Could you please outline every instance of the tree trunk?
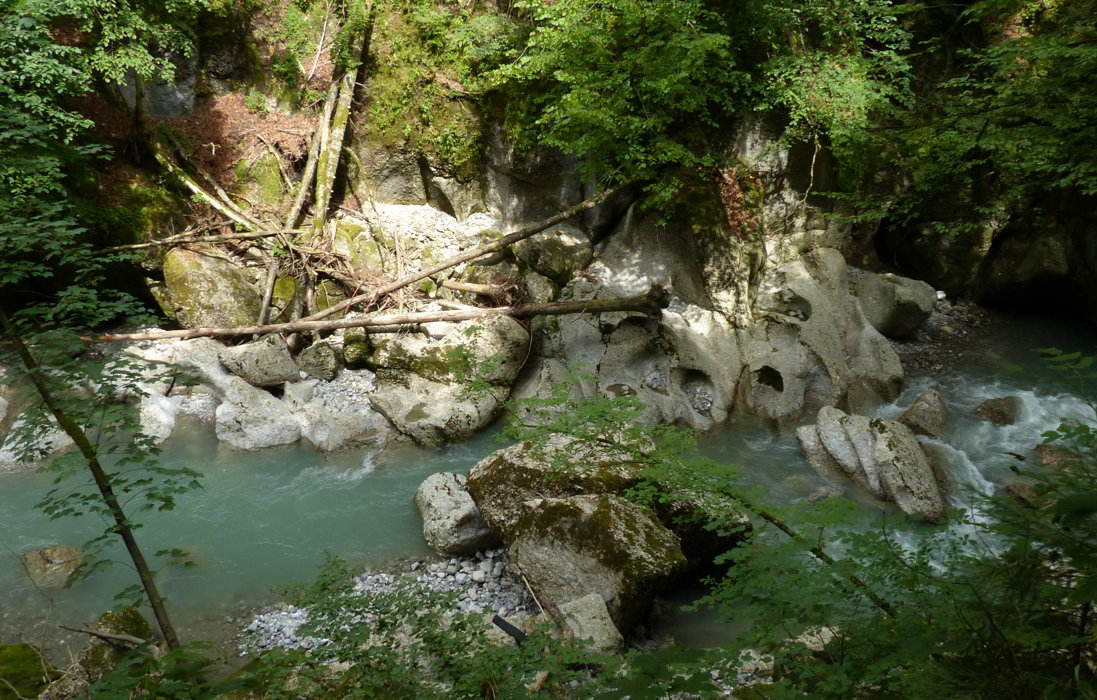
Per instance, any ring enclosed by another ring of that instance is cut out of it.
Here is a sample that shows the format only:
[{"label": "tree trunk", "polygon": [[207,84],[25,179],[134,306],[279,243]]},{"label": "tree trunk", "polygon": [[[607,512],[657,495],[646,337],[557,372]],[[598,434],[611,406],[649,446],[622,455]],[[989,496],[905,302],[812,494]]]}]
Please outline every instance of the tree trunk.
[{"label": "tree trunk", "polygon": [[160,630],[169,649],[180,648],[180,643],[154,579],[153,575],[134,536],[133,529],[114,491],[110,476],[100,464],[96,450],[83,430],[72,420],[55,399],[44,378],[44,372],[33,356],[21,337],[11,324],[4,310],[0,307],[0,324],[11,340],[38,394],[63,431],[73,440],[84,459],[102,498],[115,523],[112,528],[121,538],[131,559]]},{"label": "tree trunk", "polygon": [[504,315],[521,318],[543,315],[562,315],[580,313],[638,312],[655,315],[669,303],[669,294],[660,287],[653,287],[647,294],[623,298],[570,301],[475,309],[383,315],[367,318],[344,319],[332,321],[301,321],[260,326],[215,327],[123,334],[112,334],[89,338],[94,341],[105,342],[208,337],[226,337],[307,331],[320,332],[349,328],[419,324],[433,322],[458,322],[493,315]]}]

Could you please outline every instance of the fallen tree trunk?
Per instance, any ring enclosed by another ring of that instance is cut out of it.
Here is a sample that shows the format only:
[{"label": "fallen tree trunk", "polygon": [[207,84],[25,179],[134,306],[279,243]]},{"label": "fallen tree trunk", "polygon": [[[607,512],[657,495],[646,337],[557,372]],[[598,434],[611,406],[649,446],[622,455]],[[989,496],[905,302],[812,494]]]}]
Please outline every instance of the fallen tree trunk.
[{"label": "fallen tree trunk", "polygon": [[501,285],[472,283],[446,279],[442,281],[439,286],[457,291],[489,296],[498,296],[502,294],[506,291],[505,287]]},{"label": "fallen tree trunk", "polygon": [[241,216],[233,210],[234,208],[208,193],[191,177],[175,164],[171,160],[156,143],[152,141],[151,145],[155,159],[173,176],[195,195],[226,217],[239,225],[246,230],[252,231],[258,227],[251,221]]},{"label": "fallen tree trunk", "polygon": [[295,227],[300,219],[300,215],[315,178],[319,151],[326,126],[330,121],[337,100],[339,83],[333,80],[329,88],[329,92],[325,101],[317,127],[312,136],[308,157],[297,195],[285,222],[285,228],[289,229]]},{"label": "fallen tree trunk", "polygon": [[250,240],[279,235],[300,233],[300,230],[285,230],[281,231],[264,231],[252,233],[191,237],[173,237],[151,242],[115,246],[99,249],[93,252],[98,254],[180,245],[195,243],[214,243],[238,240]]},{"label": "fallen tree trunk", "polygon": [[546,315],[563,315],[581,313],[637,312],[654,315],[669,304],[669,295],[662,287],[654,287],[645,294],[622,298],[571,301],[461,310],[381,315],[369,318],[344,319],[329,321],[299,321],[280,324],[217,328],[212,327],[124,334],[111,334],[90,338],[94,341],[106,342],[169,339],[188,339],[202,337],[226,337],[311,331],[316,332],[330,331],[347,328],[420,324],[434,322],[457,322],[495,315],[505,315],[518,318]]},{"label": "fallen tree trunk", "polygon": [[498,241],[475,248],[447,259],[431,267],[405,276],[395,281],[364,294],[353,297],[302,319],[304,321],[315,321],[351,307],[357,304],[368,304],[392,292],[465,262],[503,249],[517,242],[530,237],[596,206],[604,202],[625,188],[628,184],[622,184],[604,191],[544,221],[504,236]]}]

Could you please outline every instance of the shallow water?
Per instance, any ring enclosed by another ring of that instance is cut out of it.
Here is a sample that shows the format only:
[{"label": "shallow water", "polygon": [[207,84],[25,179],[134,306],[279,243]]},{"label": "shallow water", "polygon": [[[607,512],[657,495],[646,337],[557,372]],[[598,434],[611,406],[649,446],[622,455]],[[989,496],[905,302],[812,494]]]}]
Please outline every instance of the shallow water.
[{"label": "shallow water", "polygon": [[[499,445],[491,431],[461,445],[431,450],[409,447],[378,455],[364,449],[327,456],[302,445],[247,454],[219,447],[208,425],[181,425],[164,446],[162,461],[168,466],[188,466],[203,473],[203,490],[180,496],[176,511],[143,515],[139,537],[146,552],[175,546],[189,551],[198,567],[163,571],[160,581],[184,638],[219,640],[233,633],[241,613],[276,599],[278,588],[311,580],[328,551],[361,568],[398,558],[429,556],[412,500],[416,487],[427,475],[439,471],[465,471]],[[944,442],[955,479],[985,493],[1008,473],[1012,459],[1003,452],[1026,452],[1041,441],[1040,434],[1065,419],[1093,417],[1068,380],[1044,372],[1032,348],[1051,346],[1095,352],[1097,337],[1091,331],[1048,320],[1002,317],[963,354],[951,359],[951,370],[937,377],[913,377],[896,403],[881,407],[878,415],[894,417],[931,384],[940,387],[951,412],[950,431]],[[65,590],[39,593],[21,569],[18,554],[56,543],[81,544],[103,528],[96,520],[67,518],[51,521],[32,508],[50,483],[46,474],[0,474],[0,642],[38,640],[58,659],[67,656],[55,625],[90,623],[133,578],[131,571],[119,565]],[[784,503],[802,501],[825,484],[802,459],[793,431],[776,434],[759,421],[741,418],[699,439],[705,455],[740,465],[745,480],[765,486],[770,501]],[[666,628],[691,645],[717,644],[737,628],[715,623],[710,612],[702,611],[670,617]],[[998,428],[973,418],[972,409],[985,398],[1017,395],[1025,402],[1021,423]],[[845,492],[871,510],[889,508],[849,489]],[[1009,371],[1005,365],[1022,365],[1024,372]]]}]

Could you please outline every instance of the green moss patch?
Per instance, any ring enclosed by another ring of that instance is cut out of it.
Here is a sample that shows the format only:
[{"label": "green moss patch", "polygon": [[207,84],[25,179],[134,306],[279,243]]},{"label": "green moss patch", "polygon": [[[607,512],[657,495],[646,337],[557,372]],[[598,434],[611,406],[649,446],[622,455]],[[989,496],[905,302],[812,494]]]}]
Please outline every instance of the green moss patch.
[{"label": "green moss patch", "polygon": [[0,644],[0,677],[8,683],[0,685],[0,700],[15,700],[20,696],[27,698],[36,697],[56,675],[51,667],[43,661],[39,653],[29,644]]}]

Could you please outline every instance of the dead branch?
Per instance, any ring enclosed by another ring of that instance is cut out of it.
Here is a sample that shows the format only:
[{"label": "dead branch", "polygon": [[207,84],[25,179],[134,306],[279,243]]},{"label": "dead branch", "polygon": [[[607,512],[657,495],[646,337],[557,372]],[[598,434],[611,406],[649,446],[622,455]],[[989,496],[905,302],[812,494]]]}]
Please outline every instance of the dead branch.
[{"label": "dead branch", "polygon": [[257,325],[266,325],[268,317],[275,287],[280,268],[279,259],[272,254],[270,263],[267,270],[267,276],[265,288],[257,321]]},{"label": "dead branch", "polygon": [[622,184],[604,191],[575,206],[539,223],[508,234],[495,242],[478,247],[452,257],[426,269],[407,275],[367,293],[353,297],[307,317],[302,321],[311,321],[318,320],[358,304],[368,305],[385,295],[462,263],[504,249],[517,242],[530,237],[596,206],[604,202],[625,188],[627,184]]},{"label": "dead branch", "polygon": [[312,135],[308,157],[297,195],[286,219],[285,228],[290,229],[297,225],[302,209],[314,182],[319,152],[322,141],[326,138],[325,133],[333,112],[338,95],[339,83],[333,81],[329,87],[329,91],[319,118],[317,126]]},{"label": "dead branch", "polygon": [[[350,108],[362,63],[355,67],[348,69],[340,81],[338,103],[335,109],[330,126],[326,130],[326,137],[321,144],[316,173],[316,187],[313,230],[317,231],[321,230],[326,220],[350,113]],[[368,25],[353,39],[351,57],[356,60],[361,57],[370,28]],[[371,16],[371,9],[367,7],[367,16]]]},{"label": "dead branch", "polygon": [[257,138],[264,143],[267,149],[272,155],[276,159],[283,182],[284,182],[287,193],[292,186],[292,177],[288,166],[280,153],[277,149],[270,141],[260,134],[256,134]]},{"label": "dead branch", "polygon": [[654,287],[645,294],[622,298],[569,301],[474,309],[382,315],[366,318],[343,319],[330,321],[301,321],[279,324],[233,327],[212,327],[124,334],[111,334],[90,338],[96,342],[107,342],[170,339],[174,338],[187,339],[202,337],[226,337],[309,331],[320,332],[349,328],[418,324],[434,322],[457,322],[495,315],[505,315],[518,318],[546,315],[564,315],[580,313],[598,314],[616,312],[637,312],[655,316],[669,303],[669,294],[660,287]]},{"label": "dead branch", "polygon": [[264,231],[241,234],[230,234],[211,236],[188,237],[184,234],[160,240],[137,244],[131,244],[108,247],[94,251],[95,254],[99,254],[157,247],[173,246],[194,243],[213,243],[236,240],[249,240],[286,234],[300,233],[298,229],[287,231]]},{"label": "dead branch", "polygon": [[251,222],[253,230],[260,228],[247,214],[233,203],[229,195],[219,184],[210,172],[205,169],[197,159],[190,161],[185,157],[185,150],[178,140],[172,133],[165,131],[166,136],[181,159],[191,165],[200,176],[206,180],[223,203],[243,218]]},{"label": "dead branch", "polygon": [[150,145],[156,160],[173,176],[189,190],[220,213],[247,230],[254,231],[257,227],[255,223],[237,213],[234,207],[227,205],[208,193],[192,178],[178,166],[168,157],[154,140]]},{"label": "dead branch", "polygon": [[324,46],[330,15],[325,12],[325,18],[316,54],[313,60],[311,69],[305,81],[306,84],[311,81],[315,73]]},{"label": "dead branch", "polygon": [[488,296],[498,296],[504,294],[507,290],[502,286],[498,285],[473,283],[447,279],[440,282],[440,286],[446,288],[458,291]]},{"label": "dead branch", "polygon": [[73,627],[66,625],[58,625],[63,629],[95,637],[113,644],[127,644],[135,647],[151,643],[149,641],[128,634],[114,633],[108,632],[101,630]]}]

